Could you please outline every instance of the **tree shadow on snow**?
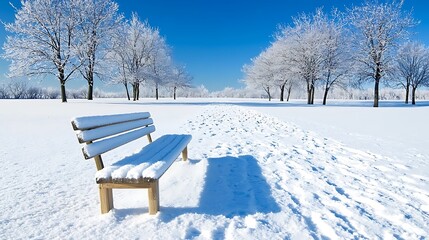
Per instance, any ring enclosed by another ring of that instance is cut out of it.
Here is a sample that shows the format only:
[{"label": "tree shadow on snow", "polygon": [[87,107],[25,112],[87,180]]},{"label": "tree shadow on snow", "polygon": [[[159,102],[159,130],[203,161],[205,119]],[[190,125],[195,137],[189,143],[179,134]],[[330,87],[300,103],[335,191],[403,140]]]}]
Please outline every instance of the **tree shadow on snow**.
[{"label": "tree shadow on snow", "polygon": [[221,215],[230,218],[237,216],[244,216],[258,212],[262,213],[279,212],[280,208],[271,194],[270,187],[262,173],[257,161],[253,156],[245,156],[233,157],[229,156],[220,158],[209,158],[205,180],[205,184],[197,207],[193,208],[183,208],[161,207],[160,218],[167,222],[182,214],[191,213],[214,215]]}]

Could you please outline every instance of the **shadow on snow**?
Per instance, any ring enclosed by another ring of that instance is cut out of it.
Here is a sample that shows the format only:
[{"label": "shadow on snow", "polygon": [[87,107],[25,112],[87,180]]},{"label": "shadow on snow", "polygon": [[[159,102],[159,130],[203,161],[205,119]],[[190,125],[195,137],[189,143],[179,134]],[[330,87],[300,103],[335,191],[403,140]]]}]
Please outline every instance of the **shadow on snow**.
[{"label": "shadow on snow", "polygon": [[198,212],[213,215],[223,215],[230,218],[234,216],[243,216],[259,212],[264,213],[275,212],[279,212],[280,208],[274,199],[271,194],[270,187],[262,173],[257,161],[253,156],[245,155],[247,156],[232,157],[212,158],[208,159],[208,167],[206,175],[205,184],[199,203]]},{"label": "shadow on snow", "polygon": [[[220,158],[209,158],[205,180],[205,184],[200,196],[198,207],[162,207],[162,195],[161,198],[161,207],[159,216],[162,221],[168,222],[181,215],[189,213],[213,215],[216,216],[224,216],[231,219],[235,216],[245,216],[250,214],[261,213],[279,212],[280,208],[271,194],[270,187],[262,173],[257,161],[253,156],[246,155],[244,156],[234,157],[228,156]],[[124,218],[128,215],[136,215],[144,213],[147,209],[146,208],[138,209],[115,209],[115,218],[119,220]]]}]

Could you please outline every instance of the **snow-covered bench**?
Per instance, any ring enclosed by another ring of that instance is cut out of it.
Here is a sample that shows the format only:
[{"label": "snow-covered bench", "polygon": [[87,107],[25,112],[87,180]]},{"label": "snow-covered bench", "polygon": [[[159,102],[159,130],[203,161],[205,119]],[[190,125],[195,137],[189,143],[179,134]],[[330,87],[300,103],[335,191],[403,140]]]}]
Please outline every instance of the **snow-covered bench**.
[{"label": "snow-covered bench", "polygon": [[[159,209],[159,179],[177,158],[182,153],[183,160],[187,161],[187,146],[191,139],[191,135],[164,135],[153,142],[150,134],[154,132],[155,128],[148,112],[110,115],[80,117],[72,119],[72,125],[77,134],[79,142],[85,144],[82,149],[85,159],[89,159],[94,158],[97,170],[96,175],[96,181],[99,186],[101,209],[101,213],[108,213],[113,207],[113,201],[112,188],[148,188],[149,204],[149,214],[156,214]],[[147,136],[149,143],[139,152],[121,159],[109,166],[105,166],[100,155],[139,138]]]}]

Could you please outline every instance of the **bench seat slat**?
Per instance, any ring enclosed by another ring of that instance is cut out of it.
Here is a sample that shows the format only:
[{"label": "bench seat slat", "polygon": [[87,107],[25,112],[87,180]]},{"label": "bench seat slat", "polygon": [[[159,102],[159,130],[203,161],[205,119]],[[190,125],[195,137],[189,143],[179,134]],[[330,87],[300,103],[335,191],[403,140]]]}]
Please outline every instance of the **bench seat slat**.
[{"label": "bench seat slat", "polygon": [[135,183],[159,179],[176,159],[191,140],[191,135],[184,135],[173,134],[169,135],[165,135],[145,147],[139,152],[123,159],[97,172],[96,177],[97,183]]},{"label": "bench seat slat", "polygon": [[135,120],[149,118],[151,113],[147,112],[139,112],[137,113],[118,114],[112,115],[89,116],[83,117],[79,117],[72,119],[72,125],[75,131],[76,130],[85,130],[99,127],[117,123]]},{"label": "bench seat slat", "polygon": [[148,119],[140,119],[135,121],[125,122],[121,123],[97,128],[84,131],[80,131],[77,135],[79,142],[82,143],[92,141],[123,132],[124,132],[137,128],[150,125],[153,124],[153,120],[150,118],[146,118]]},{"label": "bench seat slat", "polygon": [[114,149],[122,145],[137,139],[141,137],[151,133],[155,131],[155,127],[152,125],[147,127],[139,129],[129,132],[113,137],[106,139],[101,140],[85,146],[83,148],[83,152],[86,159],[89,159],[113,149]]}]

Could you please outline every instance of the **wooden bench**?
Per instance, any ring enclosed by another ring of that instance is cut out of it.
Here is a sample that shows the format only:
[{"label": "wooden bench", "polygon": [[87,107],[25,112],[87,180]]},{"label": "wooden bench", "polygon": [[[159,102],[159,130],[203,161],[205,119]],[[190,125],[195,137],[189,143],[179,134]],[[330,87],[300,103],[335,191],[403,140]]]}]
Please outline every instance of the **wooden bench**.
[{"label": "wooden bench", "polygon": [[[176,134],[164,135],[153,142],[150,134],[154,132],[155,128],[148,112],[140,112],[138,113],[120,114],[112,115],[79,117],[72,119],[72,124],[73,128],[76,132],[79,142],[84,144],[82,150],[85,159],[89,159],[94,158],[97,170],[96,175],[96,181],[99,187],[101,208],[101,213],[108,213],[113,207],[113,188],[147,188],[149,200],[149,214],[156,214],[159,210],[159,179],[167,170],[182,152],[183,161],[187,161],[187,146],[191,139],[191,135],[178,135]],[[104,166],[101,154],[105,153],[111,150],[142,137],[147,136],[149,143],[139,152],[123,158],[109,166]]]}]

